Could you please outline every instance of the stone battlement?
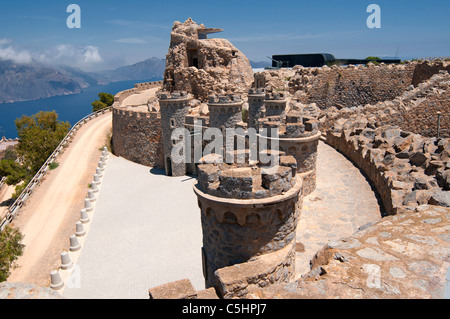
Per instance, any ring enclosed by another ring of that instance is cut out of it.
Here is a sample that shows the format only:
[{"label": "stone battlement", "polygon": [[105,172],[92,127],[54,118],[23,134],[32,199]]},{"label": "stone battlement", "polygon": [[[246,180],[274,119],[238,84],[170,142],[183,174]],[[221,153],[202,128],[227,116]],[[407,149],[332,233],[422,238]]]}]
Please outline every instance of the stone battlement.
[{"label": "stone battlement", "polygon": [[158,112],[138,111],[139,110],[128,109],[114,108],[112,109],[114,117],[115,116],[126,117],[140,118],[153,119],[160,118],[160,113]]},{"label": "stone battlement", "polygon": [[[198,166],[199,188],[204,192],[210,195],[223,198],[246,199],[258,199],[271,197],[284,194],[291,189],[295,185],[296,165],[295,159],[291,156],[280,156],[280,161],[279,165],[271,168],[265,168],[258,163],[248,164],[235,164],[231,165],[224,163],[218,163],[201,164]],[[248,162],[248,153],[246,160]]]},{"label": "stone battlement", "polygon": [[258,120],[259,128],[268,129],[277,129],[279,138],[304,138],[314,136],[319,133],[319,129],[318,122],[316,119],[309,117],[305,117],[299,114],[289,113],[291,114],[287,114],[285,119],[283,119],[279,116],[272,116],[263,118]]},{"label": "stone battlement", "polygon": [[249,95],[262,95],[266,96],[265,88],[250,88],[248,92]]},{"label": "stone battlement", "polygon": [[160,102],[162,100],[182,100],[189,99],[192,97],[187,92],[183,91],[175,91],[173,92],[161,92],[159,95]]},{"label": "stone battlement", "polygon": [[241,96],[238,94],[228,94],[226,95],[210,95],[208,99],[208,104],[228,104],[241,103],[243,102]]},{"label": "stone battlement", "polygon": [[283,92],[267,92],[265,95],[265,102],[275,101],[279,101],[286,100],[287,97],[285,93]]}]

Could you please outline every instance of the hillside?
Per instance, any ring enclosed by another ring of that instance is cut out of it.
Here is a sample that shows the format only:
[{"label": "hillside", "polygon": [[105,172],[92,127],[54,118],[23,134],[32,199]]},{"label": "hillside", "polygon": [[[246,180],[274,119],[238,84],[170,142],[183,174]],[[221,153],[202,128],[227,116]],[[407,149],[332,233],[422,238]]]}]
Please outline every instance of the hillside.
[{"label": "hillside", "polygon": [[65,95],[69,94],[80,93],[83,87],[89,86],[88,82],[78,75],[74,75],[68,70],[50,67],[34,62],[27,64],[19,64],[10,60],[4,61],[0,60],[0,103],[39,99],[59,95]]},{"label": "hillside", "polygon": [[158,79],[162,79],[164,74],[165,66],[165,59],[161,59],[153,57],[144,61],[131,65],[120,67],[114,70],[109,70],[89,74],[97,79],[100,84],[106,84],[110,82],[124,81],[131,80],[140,80],[156,78]]},{"label": "hillside", "polygon": [[107,84],[113,82],[131,80],[162,79],[165,67],[165,59],[151,58],[147,60],[128,66],[120,67],[116,69],[93,73],[65,65],[53,66],[44,65],[34,61],[28,64],[20,64],[16,63],[11,60],[0,60],[0,103],[6,103],[29,100],[34,100],[62,95],[77,94],[81,92],[84,88],[91,86]]}]

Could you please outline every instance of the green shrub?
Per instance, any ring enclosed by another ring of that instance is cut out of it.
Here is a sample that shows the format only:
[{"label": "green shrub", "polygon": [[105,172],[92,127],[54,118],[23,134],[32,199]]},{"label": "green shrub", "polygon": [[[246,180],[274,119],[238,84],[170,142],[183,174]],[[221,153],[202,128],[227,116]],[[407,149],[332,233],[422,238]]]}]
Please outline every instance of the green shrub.
[{"label": "green shrub", "polygon": [[6,281],[10,274],[10,270],[16,267],[15,261],[23,254],[24,245],[20,243],[22,242],[23,236],[18,229],[6,226],[4,230],[0,232],[0,282]]},{"label": "green shrub", "polygon": [[92,103],[91,104],[93,107],[92,111],[95,112],[99,111],[110,106],[114,103],[114,96],[111,94],[102,92],[98,94],[99,100],[96,100]]},{"label": "green shrub", "polygon": [[53,162],[48,165],[48,166],[50,170],[53,170],[57,168],[58,166],[59,168],[59,163],[55,162]]}]

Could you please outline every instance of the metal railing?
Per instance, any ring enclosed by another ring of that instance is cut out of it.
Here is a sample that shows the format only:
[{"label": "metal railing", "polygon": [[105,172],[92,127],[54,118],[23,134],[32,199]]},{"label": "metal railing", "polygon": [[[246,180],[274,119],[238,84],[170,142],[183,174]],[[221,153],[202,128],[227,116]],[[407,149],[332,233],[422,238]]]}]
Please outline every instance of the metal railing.
[{"label": "metal railing", "polygon": [[113,107],[109,107],[90,114],[84,117],[75,124],[69,131],[64,138],[30,181],[21,193],[13,203],[14,204],[10,205],[6,214],[1,220],[0,225],[0,232],[14,219],[17,214],[19,210],[26,202],[36,186],[39,185],[43,177],[49,169],[49,164],[55,161],[58,156],[68,144],[76,131],[80,128],[86,123],[90,120],[97,117],[102,114],[104,114],[111,111]]},{"label": "metal railing", "polygon": [[141,83],[135,84],[133,89],[122,91],[115,95],[115,102],[112,106],[90,114],[84,117],[76,123],[66,135],[55,150],[49,157],[18,197],[13,204],[9,206],[8,210],[5,216],[1,217],[0,227],[0,231],[14,219],[20,209],[25,203],[37,185],[39,185],[43,177],[47,172],[49,168],[49,164],[53,162],[57,157],[58,155],[69,142],[76,130],[93,118],[97,117],[101,114],[112,111],[113,107],[114,107],[121,103],[120,98],[123,94],[125,96],[128,91],[135,93],[148,88],[162,85],[164,81],[155,81],[151,82]]},{"label": "metal railing", "polygon": [[0,190],[1,190],[5,183],[6,179],[6,177],[3,177],[0,181]]}]

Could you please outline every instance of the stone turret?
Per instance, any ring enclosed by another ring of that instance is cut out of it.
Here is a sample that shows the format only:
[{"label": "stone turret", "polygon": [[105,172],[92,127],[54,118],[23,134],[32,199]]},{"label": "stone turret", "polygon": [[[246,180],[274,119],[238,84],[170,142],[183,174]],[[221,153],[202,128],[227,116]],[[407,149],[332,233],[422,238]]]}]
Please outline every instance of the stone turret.
[{"label": "stone turret", "polygon": [[[316,189],[316,173],[317,151],[318,143],[321,133],[318,129],[318,124],[316,119],[302,116],[301,114],[288,113],[285,119],[282,119],[278,116],[267,117],[259,120],[260,128],[273,129],[278,129],[278,136],[267,136],[269,146],[272,140],[277,139],[280,151],[284,151],[287,155],[291,155],[297,160],[297,173],[303,177],[303,195],[307,195]],[[258,136],[264,138],[263,134]]]},{"label": "stone turret", "polygon": [[248,127],[251,127],[257,129],[258,125],[258,120],[265,116],[264,98],[265,100],[265,88],[251,88],[248,93],[249,116],[248,123]]},{"label": "stone turret", "polygon": [[228,94],[226,95],[209,95],[208,106],[210,114],[210,127],[222,129],[223,128],[235,128],[237,124],[242,122],[242,107],[244,102],[239,94]]},{"label": "stone turret", "polygon": [[159,98],[161,116],[161,121],[163,140],[164,162],[165,164],[166,174],[170,176],[182,176],[186,175],[185,154],[182,154],[182,151],[176,154],[172,154],[173,147],[183,140],[182,139],[188,137],[180,137],[172,138],[172,134],[175,129],[184,128],[186,123],[185,122],[190,108],[189,103],[191,99],[191,96],[185,92],[172,92],[174,93],[161,92]]},{"label": "stone turret", "polygon": [[259,163],[240,165],[233,165],[212,163],[199,165],[198,170],[199,176],[198,183],[194,188],[201,211],[201,216],[203,232],[203,266],[206,286],[217,286],[215,272],[221,268],[257,260],[261,257],[276,253],[277,273],[283,273],[278,278],[270,275],[271,271],[266,269],[261,270],[268,278],[263,279],[270,283],[288,281],[294,276],[295,235],[297,222],[300,214],[300,209],[298,204],[302,188],[302,180],[296,176],[295,158],[289,156],[282,156],[279,165],[269,170],[262,168]]},{"label": "stone turret", "polygon": [[210,114],[210,118],[209,122],[211,128],[217,128],[221,130],[223,134],[223,146],[226,151],[230,151],[234,149],[234,140],[229,140],[229,145],[227,144],[226,133],[226,129],[235,128],[239,125],[243,124],[242,117],[242,107],[244,102],[239,94],[227,94],[225,95],[210,95],[209,97],[208,106]]},{"label": "stone turret", "polygon": [[271,93],[267,92],[265,96],[264,104],[265,106],[265,116],[279,116],[284,119],[285,115],[287,102],[287,98],[284,92],[273,92]]}]

